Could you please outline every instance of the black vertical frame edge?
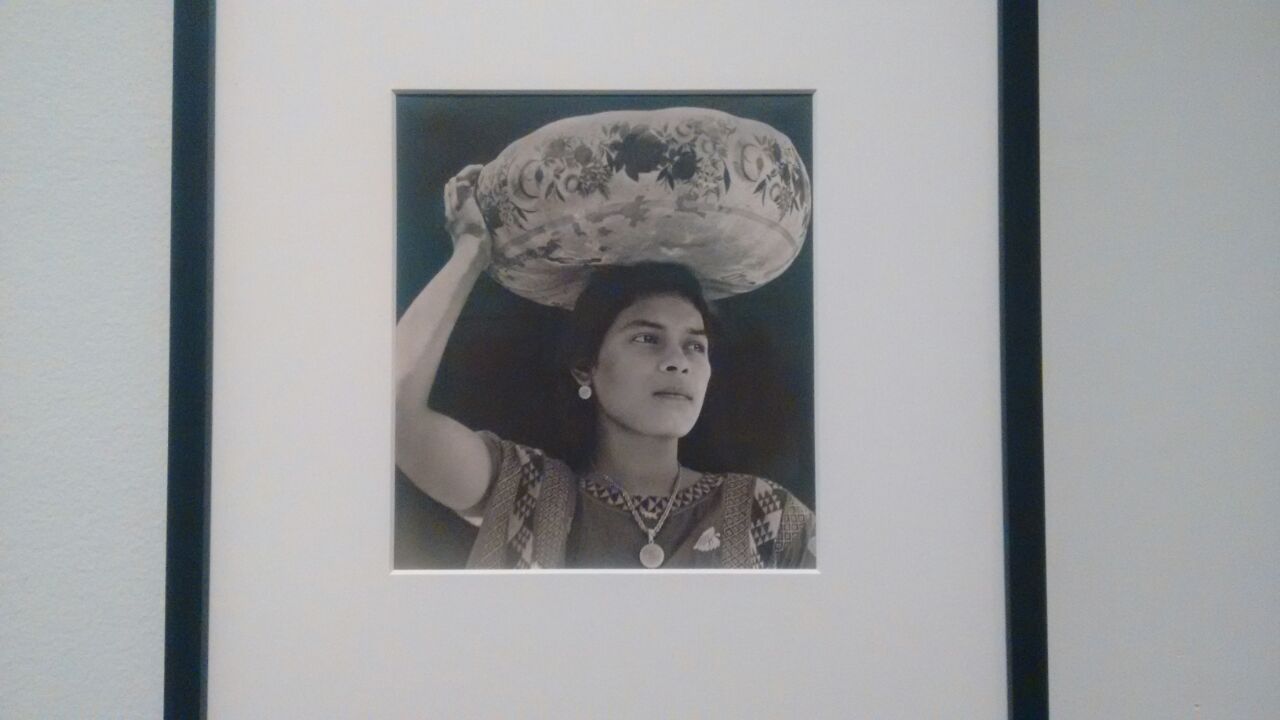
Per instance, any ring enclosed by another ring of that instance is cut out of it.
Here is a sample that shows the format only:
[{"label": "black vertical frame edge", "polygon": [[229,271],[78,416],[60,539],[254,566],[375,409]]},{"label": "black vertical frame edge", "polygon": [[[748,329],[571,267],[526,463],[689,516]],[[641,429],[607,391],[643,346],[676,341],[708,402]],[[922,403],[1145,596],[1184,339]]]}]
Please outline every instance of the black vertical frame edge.
[{"label": "black vertical frame edge", "polygon": [[210,0],[178,0],[174,5],[172,130],[169,407],[164,689],[165,718],[195,718],[206,716],[210,435],[212,334],[212,204],[214,3]]},{"label": "black vertical frame edge", "polygon": [[1019,720],[1049,717],[1046,589],[1040,269],[1038,105],[1038,8],[1035,0],[1001,0],[999,7],[999,115],[1000,291],[1002,382],[1007,655],[1009,717]]}]

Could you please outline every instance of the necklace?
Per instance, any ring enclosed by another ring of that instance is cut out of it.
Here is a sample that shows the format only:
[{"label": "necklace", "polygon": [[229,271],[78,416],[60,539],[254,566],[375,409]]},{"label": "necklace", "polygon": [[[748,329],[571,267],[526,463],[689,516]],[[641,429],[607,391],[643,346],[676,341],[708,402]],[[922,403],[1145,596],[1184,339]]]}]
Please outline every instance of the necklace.
[{"label": "necklace", "polygon": [[672,487],[662,514],[653,528],[649,528],[640,514],[631,495],[608,476],[604,474],[605,479],[620,491],[630,513],[642,531],[646,533],[648,541],[640,550],[639,557],[641,564],[648,569],[655,569],[661,566],[665,559],[665,552],[654,540],[666,521],[674,505],[675,495],[683,469],[678,467],[677,472],[672,482]]}]

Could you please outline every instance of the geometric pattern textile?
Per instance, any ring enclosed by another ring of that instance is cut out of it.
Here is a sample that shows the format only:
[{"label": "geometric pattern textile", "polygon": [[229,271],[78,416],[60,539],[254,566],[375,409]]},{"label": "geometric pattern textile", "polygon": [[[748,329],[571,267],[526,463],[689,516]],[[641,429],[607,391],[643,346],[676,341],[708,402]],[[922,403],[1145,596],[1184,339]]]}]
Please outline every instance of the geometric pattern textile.
[{"label": "geometric pattern textile", "polygon": [[[484,504],[483,518],[466,567],[486,569],[531,569],[563,567],[568,536],[572,523],[578,491],[621,509],[627,508],[621,490],[591,478],[579,479],[565,463],[545,455],[543,451],[501,439],[491,433],[481,432],[495,462],[495,476]],[[705,474],[695,484],[676,493],[673,510],[696,503],[723,486],[718,550],[721,567],[755,569],[816,566],[813,513],[777,483],[752,475],[730,474]],[[665,511],[666,497],[640,497],[637,510],[653,523]]]},{"label": "geometric pattern textile", "polygon": [[[586,477],[581,482],[583,493],[611,507],[624,511],[628,510],[623,491],[614,484],[592,477]],[[673,511],[695,504],[718,488],[724,482],[724,475],[704,474],[696,483],[679,491],[675,496]],[[668,496],[631,496],[637,511],[643,518],[651,523],[656,522],[664,512]]]}]

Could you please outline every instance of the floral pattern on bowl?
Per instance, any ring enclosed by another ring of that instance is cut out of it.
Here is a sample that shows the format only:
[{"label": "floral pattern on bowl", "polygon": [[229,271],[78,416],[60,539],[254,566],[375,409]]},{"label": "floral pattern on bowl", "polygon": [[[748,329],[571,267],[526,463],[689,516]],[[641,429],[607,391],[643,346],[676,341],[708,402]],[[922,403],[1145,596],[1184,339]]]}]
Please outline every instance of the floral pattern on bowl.
[{"label": "floral pattern on bowl", "polygon": [[515,293],[541,303],[570,308],[593,266],[651,261],[681,262],[695,271],[712,299],[747,291],[773,279],[788,267],[803,246],[810,219],[812,196],[807,170],[789,139],[768,125],[703,108],[673,108],[655,111],[618,111],[557,121],[512,144],[481,171],[476,198],[494,241],[492,276]]}]

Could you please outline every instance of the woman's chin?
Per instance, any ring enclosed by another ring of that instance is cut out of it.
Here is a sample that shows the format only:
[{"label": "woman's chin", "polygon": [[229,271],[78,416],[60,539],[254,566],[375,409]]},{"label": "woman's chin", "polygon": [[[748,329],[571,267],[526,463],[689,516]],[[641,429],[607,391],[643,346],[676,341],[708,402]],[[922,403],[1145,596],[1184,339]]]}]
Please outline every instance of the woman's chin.
[{"label": "woman's chin", "polygon": [[651,419],[647,421],[639,421],[627,423],[620,423],[623,427],[635,434],[649,437],[667,439],[681,439],[691,431],[696,420],[690,421],[680,418],[664,418],[662,419]]},{"label": "woman's chin", "polygon": [[671,401],[658,401],[653,404],[642,403],[620,412],[605,412],[601,415],[606,425],[613,424],[626,431],[639,435],[657,438],[679,439],[689,434],[698,420],[701,408],[699,403],[685,401],[682,405]]},{"label": "woman's chin", "polygon": [[689,434],[696,421],[696,417],[691,421],[683,419],[655,424],[652,432],[646,433],[658,437],[679,439]]},{"label": "woman's chin", "polygon": [[698,418],[698,408],[690,405],[688,406],[666,408],[664,412],[656,413],[647,424],[655,430],[653,434],[667,437],[681,438],[688,434],[696,423]]}]

